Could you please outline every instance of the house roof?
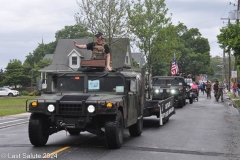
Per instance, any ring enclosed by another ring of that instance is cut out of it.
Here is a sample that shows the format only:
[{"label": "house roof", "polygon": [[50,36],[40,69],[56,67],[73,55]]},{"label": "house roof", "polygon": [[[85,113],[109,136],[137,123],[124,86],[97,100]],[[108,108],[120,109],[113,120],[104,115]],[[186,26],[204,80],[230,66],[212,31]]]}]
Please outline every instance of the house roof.
[{"label": "house roof", "polygon": [[[73,69],[69,67],[69,60],[68,55],[75,49],[76,52],[78,52],[78,55],[82,55],[84,60],[85,59],[90,59],[91,55],[91,51],[89,50],[76,48],[73,44],[73,39],[59,39],[55,50],[53,55],[52,62],[49,66],[46,67],[39,70],[41,72],[48,72],[65,71],[69,71],[73,70]],[[124,66],[131,67],[131,65],[124,64],[127,51],[129,54],[130,64],[132,64],[131,60],[132,58],[131,56],[130,43],[128,38],[117,38],[119,39],[113,38],[110,50],[111,58],[112,63],[111,64],[112,68],[116,68]],[[86,39],[75,39],[78,45],[79,44],[86,44],[92,41],[89,40],[91,39],[84,38]]]},{"label": "house roof", "polygon": [[133,54],[132,52],[132,57],[140,66],[140,67],[146,63],[146,59],[143,53],[139,52],[134,52]]}]

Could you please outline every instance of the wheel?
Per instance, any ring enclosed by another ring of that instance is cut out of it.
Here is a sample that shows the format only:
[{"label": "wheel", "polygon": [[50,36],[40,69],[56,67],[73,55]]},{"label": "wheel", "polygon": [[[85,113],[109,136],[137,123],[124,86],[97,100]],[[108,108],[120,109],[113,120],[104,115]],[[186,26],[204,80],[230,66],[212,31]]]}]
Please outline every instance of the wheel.
[{"label": "wheel", "polygon": [[183,103],[182,99],[178,99],[178,106],[179,108],[183,108]]},{"label": "wheel", "polygon": [[129,132],[131,136],[140,136],[142,132],[143,126],[143,117],[139,118],[141,119],[137,119],[139,120],[133,125],[129,127]]},{"label": "wheel", "polygon": [[32,113],[29,120],[28,132],[30,141],[32,145],[37,146],[43,146],[47,143],[49,136],[46,132],[48,129],[49,128],[47,118],[44,118],[44,116],[37,114]]},{"label": "wheel", "polygon": [[105,136],[108,147],[112,149],[116,149],[120,148],[123,142],[123,135],[124,131],[123,124],[123,117],[121,111],[118,111],[116,116],[112,119],[108,119],[105,124]]},{"label": "wheel", "polygon": [[70,135],[79,135],[80,134],[80,130],[76,129],[67,129],[67,131],[68,131]]},{"label": "wheel", "polygon": [[11,93],[9,93],[8,96],[11,97],[14,95]]},{"label": "wheel", "polygon": [[189,98],[189,103],[192,104],[193,102],[193,98],[191,98],[193,97]]}]

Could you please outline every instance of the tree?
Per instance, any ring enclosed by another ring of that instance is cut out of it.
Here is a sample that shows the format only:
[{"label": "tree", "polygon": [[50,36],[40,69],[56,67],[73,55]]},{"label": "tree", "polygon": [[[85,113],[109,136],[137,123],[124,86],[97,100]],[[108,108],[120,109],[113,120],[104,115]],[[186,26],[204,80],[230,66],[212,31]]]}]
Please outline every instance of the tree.
[{"label": "tree", "polygon": [[213,75],[214,73],[213,69],[210,66],[210,57],[211,59],[210,52],[210,46],[208,40],[202,36],[198,29],[196,28],[186,29],[188,28],[181,23],[176,27],[178,28],[179,40],[178,53],[179,51],[179,57],[178,61],[179,69],[183,72],[187,73],[191,73],[192,75],[196,76],[200,74],[204,74]]},{"label": "tree", "polygon": [[[228,27],[220,29],[220,33],[217,37],[218,39],[218,43],[219,43],[221,48],[225,49],[225,52],[231,52],[231,49],[234,53],[234,55],[236,59],[235,63],[236,65],[240,65],[240,60],[238,60],[238,58],[240,54],[240,24],[239,22],[235,24],[228,24]],[[236,70],[236,66],[235,65],[234,70]]]},{"label": "tree", "polygon": [[65,26],[64,29],[62,29],[56,32],[55,35],[56,40],[61,39],[73,39],[80,38],[89,37],[93,35],[87,31],[87,28],[85,28],[77,24],[76,25],[70,26]]},{"label": "tree", "polygon": [[[110,47],[110,49],[113,43],[114,43],[113,38],[120,38],[124,37],[124,38],[128,37],[127,20],[127,13],[126,9],[128,5],[128,0],[97,0],[99,1],[93,0],[82,0],[76,3],[79,5],[80,13],[75,13],[75,18],[78,24],[86,28],[92,33],[94,34],[98,31],[103,32],[104,36],[105,37],[107,42]],[[114,53],[110,53],[113,54],[114,57]]]},{"label": "tree", "polygon": [[5,74],[3,82],[6,85],[14,85],[16,89],[18,84],[19,86],[21,83],[22,78],[24,77],[23,72],[22,62],[19,60],[13,59],[12,61],[11,59],[7,66],[5,72]]},{"label": "tree", "polygon": [[149,83],[152,75],[152,70],[153,64],[158,64],[158,62],[162,60],[170,62],[171,61],[170,57],[172,58],[175,51],[174,48],[176,48],[177,42],[177,33],[174,26],[171,23],[170,18],[166,17],[168,9],[166,9],[165,0],[138,0],[137,2],[133,3],[133,7],[129,5],[128,10],[129,22],[129,26],[130,30],[134,35],[137,47],[142,51],[143,51],[147,59],[147,66],[149,75],[148,79]]}]

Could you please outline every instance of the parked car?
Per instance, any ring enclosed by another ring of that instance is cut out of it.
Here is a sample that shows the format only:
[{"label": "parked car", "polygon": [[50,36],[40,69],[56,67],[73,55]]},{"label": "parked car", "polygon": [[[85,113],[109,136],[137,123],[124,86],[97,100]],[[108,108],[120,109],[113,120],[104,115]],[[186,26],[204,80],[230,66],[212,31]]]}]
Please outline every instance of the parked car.
[{"label": "parked car", "polygon": [[8,88],[0,88],[0,96],[10,96],[10,97],[14,96],[18,96],[19,94],[20,93],[16,90],[12,90]]}]

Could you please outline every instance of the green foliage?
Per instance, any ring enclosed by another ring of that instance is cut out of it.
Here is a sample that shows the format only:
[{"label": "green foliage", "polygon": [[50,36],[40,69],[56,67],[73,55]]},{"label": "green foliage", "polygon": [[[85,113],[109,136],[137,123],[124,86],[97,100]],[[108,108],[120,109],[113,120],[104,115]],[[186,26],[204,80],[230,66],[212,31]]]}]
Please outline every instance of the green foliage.
[{"label": "green foliage", "polygon": [[17,97],[2,97],[0,100],[0,117],[3,116],[17,114],[22,113],[26,113],[26,100],[29,99],[34,99],[39,97],[19,96]]},{"label": "green foliage", "polygon": [[225,48],[225,51],[228,52],[232,50],[233,50],[235,55],[240,55],[240,25],[239,23],[233,24],[231,23],[225,28],[220,29],[220,33],[217,37],[218,39],[218,43],[220,43],[220,47],[223,48]]},{"label": "green foliage", "polygon": [[85,28],[77,24],[76,25],[70,26],[65,26],[64,29],[62,29],[58,31],[55,33],[55,37],[57,40],[62,39],[74,39],[79,38],[90,37],[93,35],[87,32],[87,28]]},{"label": "green foliage", "polygon": [[[147,66],[150,80],[153,70],[157,68],[153,68],[153,64],[157,65],[160,61],[170,62],[171,61],[177,45],[178,45],[177,40],[177,34],[176,29],[171,23],[170,18],[166,17],[168,9],[165,9],[166,5],[164,0],[149,0],[151,1],[146,0],[142,1],[138,0],[137,2],[128,7],[129,27],[130,31],[134,34],[135,41],[140,50],[144,52],[144,53],[147,58]],[[159,69],[155,74],[160,74]]]},{"label": "green foliage", "polygon": [[10,62],[8,64],[4,73],[4,78],[2,82],[5,85],[10,85],[10,86],[14,85],[16,89],[17,84],[18,85],[20,85],[22,80],[24,76],[23,73],[23,69],[22,62],[20,60],[12,59],[14,60],[10,60]]},{"label": "green foliage", "polygon": [[178,65],[180,70],[185,73],[190,73],[195,76],[199,75],[200,74],[204,74],[213,75],[214,73],[213,69],[210,66],[210,60],[211,56],[210,55],[210,46],[208,40],[205,38],[201,37],[201,34],[197,28],[192,28],[188,30],[187,27],[180,23],[177,27],[179,37],[178,56],[179,56],[178,61]]},{"label": "green foliage", "polygon": [[20,96],[25,96],[29,95],[29,92],[27,91],[21,91],[20,94]]},{"label": "green foliage", "polygon": [[152,66],[153,66],[152,76],[167,76],[169,72],[171,65],[171,63],[164,62],[164,60],[162,60],[154,62]]},{"label": "green foliage", "polygon": [[[226,57],[225,64],[225,66],[223,66],[223,58],[218,56],[213,57],[211,58],[210,67],[213,69],[214,73],[211,77],[212,80],[216,79],[220,79],[218,80],[223,81],[223,77],[222,73],[223,75],[223,70],[226,71],[226,75],[224,75],[224,77],[226,76],[226,80],[228,81],[229,70],[228,65],[229,67],[229,57]],[[235,57],[231,56],[231,68],[235,67],[234,66],[234,58]],[[223,67],[225,68],[222,68]]]},{"label": "green foliage", "polygon": [[[80,25],[89,30],[93,33],[95,33],[98,31],[102,32],[104,35],[105,40],[108,44],[110,48],[111,48],[114,43],[113,38],[116,38],[129,37],[129,35],[127,27],[127,13],[126,9],[130,1],[126,0],[102,0],[98,1],[94,0],[81,0],[77,2],[77,3],[79,7],[79,13],[76,13],[75,16],[76,22]],[[115,56],[115,53],[111,53],[111,55]]]},{"label": "green foliage", "polygon": [[138,68],[140,68],[138,63],[132,58],[132,61],[133,67]]}]

